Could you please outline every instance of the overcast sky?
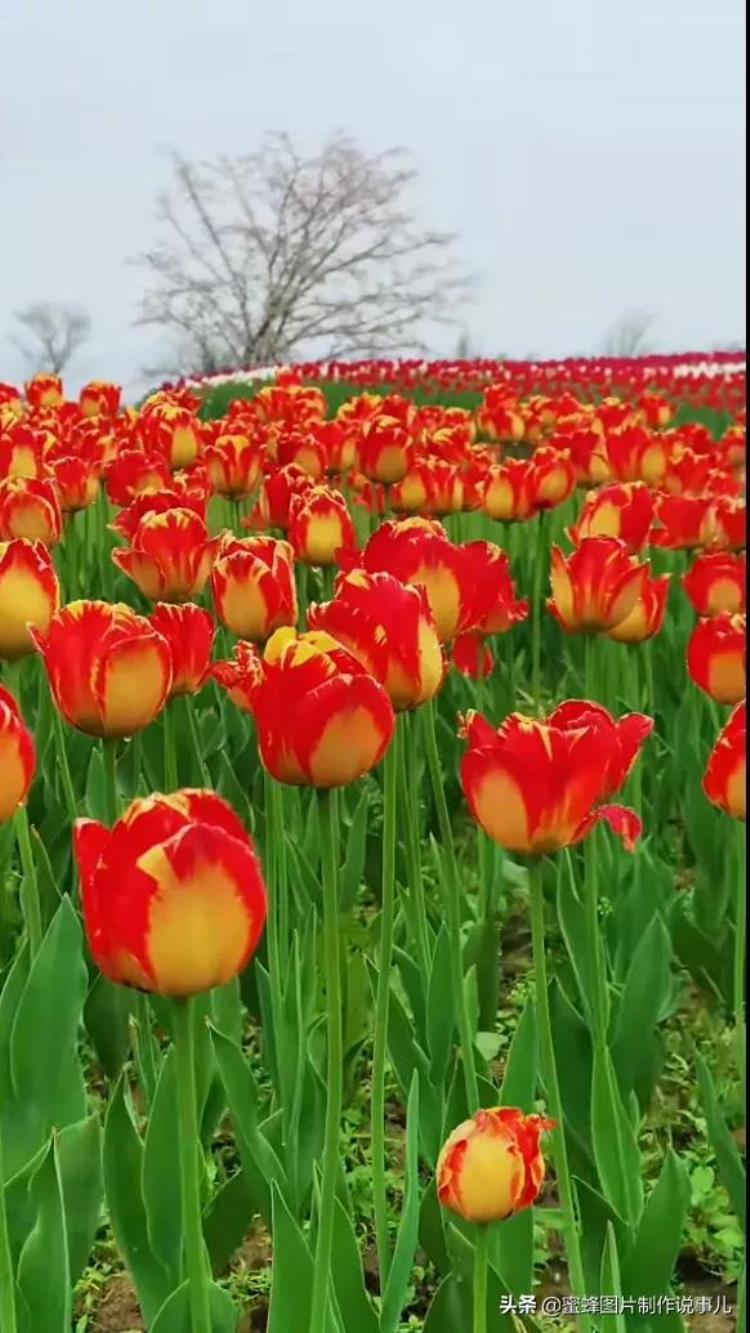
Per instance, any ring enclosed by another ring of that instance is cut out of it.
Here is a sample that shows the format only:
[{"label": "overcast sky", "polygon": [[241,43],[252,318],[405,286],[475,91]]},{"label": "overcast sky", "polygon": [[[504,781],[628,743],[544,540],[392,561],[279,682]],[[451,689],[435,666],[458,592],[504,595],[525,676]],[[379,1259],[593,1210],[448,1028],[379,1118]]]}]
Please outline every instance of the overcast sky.
[{"label": "overcast sky", "polygon": [[[126,262],[155,239],[154,196],[168,178],[167,151],[198,158],[250,150],[266,129],[283,129],[311,151],[334,129],[345,129],[371,151],[399,144],[410,149],[421,174],[418,199],[426,224],[458,232],[462,261],[479,277],[476,300],[465,321],[477,352],[552,355],[599,350],[608,327],[628,309],[653,310],[652,341],[661,348],[684,351],[744,340],[744,6],[741,0],[340,0],[103,0],[3,0],[0,22],[0,235],[0,379],[19,379],[24,365],[7,337],[17,308],[47,298],[84,304],[93,316],[94,337],[70,369],[71,387],[89,376],[117,378],[132,392],[141,385],[140,368],[159,353],[153,335],[132,326],[144,275]],[[453,334],[437,349],[452,351]]]}]

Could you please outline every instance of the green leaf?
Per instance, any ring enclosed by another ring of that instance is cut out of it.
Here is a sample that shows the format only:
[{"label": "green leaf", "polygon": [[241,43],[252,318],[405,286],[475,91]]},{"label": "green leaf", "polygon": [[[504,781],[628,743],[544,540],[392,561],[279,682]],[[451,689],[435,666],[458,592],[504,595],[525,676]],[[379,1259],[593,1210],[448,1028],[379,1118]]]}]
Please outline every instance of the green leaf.
[{"label": "green leaf", "polygon": [[32,1327],[46,1333],[69,1333],[72,1313],[66,1222],[57,1148],[53,1138],[31,1184],[31,1189],[36,1209],[36,1222],[22,1249],[18,1266],[17,1280],[19,1289],[27,1306]]},{"label": "green leaf", "polygon": [[339,909],[343,914],[353,906],[364,875],[370,796],[368,786],[364,785],[353,815],[349,829],[345,833],[346,857],[340,873],[339,886]]},{"label": "green leaf", "polygon": [[244,1172],[241,1168],[214,1192],[203,1215],[203,1232],[213,1274],[218,1276],[225,1272],[234,1253],[241,1243],[248,1230],[253,1214],[262,1211]]},{"label": "green leaf", "polygon": [[[158,1312],[150,1328],[150,1333],[185,1333],[191,1326],[189,1284],[186,1280],[177,1289],[172,1292]],[[209,1288],[209,1305],[211,1321],[211,1333],[235,1333],[240,1313],[235,1307],[228,1292],[211,1282]]]},{"label": "green leaf", "polygon": [[[606,1238],[602,1260],[600,1290],[604,1295],[615,1298],[615,1302],[619,1304],[622,1297],[618,1252],[614,1228],[611,1222],[607,1224]],[[626,1325],[624,1315],[620,1309],[610,1314],[599,1314],[599,1322],[604,1333],[625,1333]]]},{"label": "green leaf", "polygon": [[86,778],[85,795],[85,808],[89,817],[106,824],[110,821],[107,806],[105,777],[101,747],[97,745],[91,752]]},{"label": "green leaf", "polygon": [[271,1188],[275,1184],[283,1196],[287,1197],[289,1188],[286,1174],[277,1156],[258,1123],[258,1096],[251,1071],[238,1046],[213,1027],[211,1033],[218,1064],[234,1123],[237,1142],[248,1186],[258,1200],[261,1213],[267,1225],[271,1225]]},{"label": "green leaf", "polygon": [[345,1330],[354,1330],[358,1333],[379,1333],[379,1323],[365,1286],[360,1252],[352,1222],[341,1202],[337,1198],[335,1212],[331,1273],[337,1303]]},{"label": "green leaf", "polygon": [[88,1119],[61,1129],[58,1138],[59,1166],[67,1225],[67,1239],[71,1286],[76,1283],[88,1260],[100,1219],[103,1190],[102,1159],[102,1133],[98,1115],[94,1113]]},{"label": "green leaf", "polygon": [[451,993],[451,951],[450,938],[447,928],[444,923],[438,934],[433,955],[427,998],[427,1037],[431,1060],[431,1078],[436,1085],[442,1084],[446,1074],[453,1042],[455,1023],[452,1004],[446,1002]]},{"label": "green leaf", "polygon": [[274,1251],[271,1296],[268,1323],[268,1333],[288,1333],[299,1328],[300,1333],[309,1328],[313,1277],[313,1260],[301,1231],[288,1209],[275,1183],[272,1187],[272,1200]]},{"label": "green leaf", "polygon": [[181,1186],[178,1154],[175,1150],[177,1130],[177,1098],[174,1051],[170,1050],[163,1062],[149,1118],[144,1145],[141,1184],[141,1192],[145,1208],[149,1242],[152,1252],[168,1271],[176,1284],[180,1276],[182,1249]]},{"label": "green leaf", "polygon": [[114,1092],[105,1122],[103,1162],[105,1191],[111,1227],[119,1250],[133,1278],[146,1323],[150,1323],[170,1292],[172,1283],[166,1270],[154,1255],[149,1244],[146,1212],[141,1190],[143,1147],[125,1099],[124,1081],[121,1075]]},{"label": "green leaf", "polygon": [[[613,1063],[617,1073],[621,1093],[625,1098],[633,1088],[640,1094],[644,1091],[642,1074],[650,1067],[643,1061],[649,1050],[648,1041],[656,1024],[665,1016],[672,995],[672,980],[670,968],[672,949],[670,937],[660,917],[654,914],[634,953],[620,1003],[612,1048]],[[647,1078],[645,1096],[639,1096],[642,1106],[650,1090]]]},{"label": "green leaf", "polygon": [[506,1063],[499,1098],[499,1105],[516,1107],[530,1114],[534,1106],[538,1073],[537,1055],[538,1041],[535,1005],[532,999],[528,999],[513,1036]]},{"label": "green leaf", "polygon": [[116,985],[99,972],[94,980],[85,1003],[84,1012],[84,1024],[93,1044],[98,1059],[108,1077],[113,1080],[117,1078],[128,1055],[130,1043],[129,1018],[133,1005],[133,993],[126,987]]},{"label": "green leaf", "polygon": [[588,936],[585,907],[578,894],[574,878],[572,857],[568,850],[560,860],[556,899],[558,920],[583,1005],[590,1016],[593,1012],[596,983]]},{"label": "green leaf", "polygon": [[[685,1222],[690,1201],[690,1186],[685,1168],[670,1147],[666,1154],[660,1175],[646,1202],[634,1244],[622,1266],[622,1288],[627,1296],[654,1296],[667,1295],[682,1241]],[[639,1322],[649,1322],[646,1316]]]},{"label": "green leaf", "polygon": [[641,1158],[631,1124],[620,1097],[612,1061],[608,1050],[594,1052],[591,1103],[591,1120],[594,1155],[604,1195],[620,1217],[634,1228],[638,1223],[642,1207]]},{"label": "green leaf", "polygon": [[413,1265],[418,1236],[419,1216],[418,1138],[419,1126],[419,1083],[416,1073],[413,1077],[407,1104],[407,1122],[405,1164],[405,1190],[396,1244],[383,1296],[380,1321],[381,1333],[395,1333],[406,1296]]},{"label": "green leaf", "polygon": [[729,1195],[731,1205],[745,1235],[746,1231],[746,1204],[745,1171],[737,1148],[730,1134],[718,1103],[715,1087],[709,1070],[703,1058],[696,1051],[696,1064],[700,1094],[705,1114],[709,1139],[717,1160],[719,1175]]}]

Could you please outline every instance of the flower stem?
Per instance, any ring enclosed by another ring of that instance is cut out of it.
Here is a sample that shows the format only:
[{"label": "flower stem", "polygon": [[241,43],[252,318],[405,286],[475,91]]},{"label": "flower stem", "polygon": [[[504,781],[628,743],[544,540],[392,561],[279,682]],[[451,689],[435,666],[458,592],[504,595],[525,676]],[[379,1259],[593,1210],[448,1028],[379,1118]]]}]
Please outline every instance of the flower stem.
[{"label": "flower stem", "polygon": [[77,810],[77,804],[68,757],[64,725],[61,715],[55,706],[54,715],[55,741],[66,807],[71,822],[76,818]]},{"label": "flower stem", "polygon": [[284,1020],[281,988],[282,962],[280,954],[278,929],[281,888],[280,884],[277,833],[280,840],[283,831],[280,826],[276,829],[273,788],[277,785],[268,772],[264,769],[265,821],[266,844],[265,848],[266,874],[271,890],[267,921],[268,961],[273,1033],[273,1043],[277,1080],[277,1097],[285,1119],[290,1108],[286,1094],[286,1078],[287,1066],[284,1036]]},{"label": "flower stem", "polygon": [[543,595],[544,589],[544,575],[547,568],[547,558],[548,550],[546,512],[541,510],[537,520],[537,539],[534,568],[533,602],[532,609],[532,691],[534,703],[538,712],[541,712],[541,630],[544,607]]},{"label": "flower stem", "polygon": [[[594,828],[584,844],[584,898],[590,956],[594,964],[594,994],[591,1006],[595,1041],[601,1049],[605,1043],[608,1018],[608,1000],[606,980],[606,965],[599,916],[599,873],[596,839],[596,830]],[[596,640],[592,634],[585,637],[585,691],[587,699],[596,702],[598,681]]]},{"label": "flower stem", "polygon": [[380,1289],[384,1291],[390,1262],[386,1184],[385,1139],[385,1072],[390,991],[390,976],[393,952],[395,905],[395,864],[397,808],[396,803],[398,772],[402,732],[401,723],[385,757],[384,766],[384,812],[382,866],[382,894],[372,1074],[371,1125],[373,1200]]},{"label": "flower stem", "polygon": [[318,797],[322,829],[322,869],[324,925],[324,961],[326,988],[327,1030],[327,1101],[320,1206],[309,1329],[310,1333],[327,1333],[331,1258],[335,1209],[336,1180],[339,1167],[339,1139],[343,1092],[343,1052],[340,963],[338,929],[338,830],[336,792],[319,790]]},{"label": "flower stem", "polygon": [[408,714],[398,723],[403,732],[400,759],[400,775],[405,823],[404,833],[406,860],[410,895],[414,904],[414,927],[415,941],[420,967],[427,987],[430,971],[430,956],[426,901],[420,851],[420,834],[419,785],[417,767],[417,743],[416,718],[414,714]]},{"label": "flower stem", "polygon": [[[579,1241],[580,1226],[576,1214],[567,1154],[562,1102],[551,1025],[545,951],[544,906],[541,861],[533,860],[529,865],[532,937],[536,1003],[540,1040],[542,1070],[550,1111],[557,1124],[552,1139],[552,1149],[562,1212],[567,1256],[573,1295],[579,1297],[587,1295]],[[582,1313],[579,1318],[581,1330],[585,1333],[591,1327],[587,1316]]]},{"label": "flower stem", "polygon": [[194,1038],[193,1000],[174,1001],[172,1006],[178,1119],[178,1137],[185,1263],[189,1288],[192,1333],[211,1333],[211,1321],[200,1204],[199,1150]]},{"label": "flower stem", "polygon": [[168,702],[163,711],[164,773],[165,792],[172,793],[178,789],[179,785],[173,708]]},{"label": "flower stem", "polygon": [[473,1044],[464,988],[460,912],[460,881],[450,818],[447,806],[435,731],[435,705],[433,701],[423,707],[425,747],[442,842],[449,869],[449,878],[446,907],[447,924],[450,937],[453,995],[463,1059],[464,1076],[469,1113],[473,1114],[480,1106]]},{"label": "flower stem", "polygon": [[21,902],[29,939],[30,952],[32,960],[38,952],[43,936],[43,928],[37,874],[31,842],[29,822],[26,807],[22,804],[17,810],[14,816],[14,823],[22,872]]},{"label": "flower stem", "polygon": [[113,740],[105,740],[102,744],[104,775],[104,793],[106,813],[108,822],[111,827],[117,821],[119,810],[119,802],[117,788],[116,759],[116,752],[117,742]]},{"label": "flower stem", "polygon": [[16,1333],[17,1328],[15,1298],[15,1284],[5,1199],[5,1182],[2,1137],[2,1125],[0,1120],[0,1329],[5,1333]]},{"label": "flower stem", "polygon": [[735,821],[737,826],[735,835],[737,843],[736,888],[737,893],[733,965],[733,993],[735,1036],[738,1052],[739,1069],[744,1098],[746,1092],[745,1075],[745,962],[746,940],[746,894],[745,855],[746,851],[745,826],[741,821]]},{"label": "flower stem", "polygon": [[489,1234],[487,1225],[479,1225],[476,1230],[474,1249],[473,1313],[473,1333],[486,1333],[487,1327],[488,1252]]}]

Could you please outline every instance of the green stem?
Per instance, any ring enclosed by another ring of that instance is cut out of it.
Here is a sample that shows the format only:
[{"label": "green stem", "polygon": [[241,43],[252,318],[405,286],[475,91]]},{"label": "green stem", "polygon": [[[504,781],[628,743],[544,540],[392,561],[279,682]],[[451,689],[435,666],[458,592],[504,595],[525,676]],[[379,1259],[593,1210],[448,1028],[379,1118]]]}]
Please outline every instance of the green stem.
[{"label": "green stem", "polygon": [[326,987],[327,1031],[327,1099],[319,1220],[317,1236],[309,1333],[327,1333],[330,1275],[335,1209],[336,1180],[339,1168],[339,1141],[343,1094],[343,1049],[338,914],[338,830],[336,792],[320,790],[318,794],[322,833],[322,873],[324,928],[324,963]]},{"label": "green stem", "polygon": [[14,823],[22,872],[21,900],[23,912],[29,939],[31,957],[34,958],[38,952],[43,936],[43,928],[37,874],[31,842],[30,830],[26,805],[20,805],[14,816]]},{"label": "green stem", "polygon": [[16,1333],[17,1328],[15,1300],[15,1284],[5,1199],[5,1181],[2,1136],[2,1124],[0,1119],[0,1329],[5,1333]]},{"label": "green stem", "polygon": [[271,791],[273,827],[278,831],[274,847],[276,895],[278,911],[278,931],[279,949],[283,967],[286,968],[286,961],[289,951],[289,891],[287,871],[287,855],[285,831],[284,789],[281,783],[273,782]]},{"label": "green stem", "polygon": [[178,1118],[178,1140],[185,1263],[189,1288],[192,1333],[211,1333],[210,1300],[201,1220],[197,1100],[195,1081],[195,1064],[193,1000],[174,1001],[172,1007]]},{"label": "green stem", "polygon": [[68,758],[64,724],[58,709],[53,710],[56,747],[66,807],[71,822],[77,817],[77,802]]},{"label": "green stem", "polygon": [[421,825],[419,805],[419,786],[417,766],[417,735],[415,714],[404,715],[399,724],[403,733],[400,762],[403,807],[406,815],[404,833],[409,892],[414,904],[414,923],[415,943],[420,966],[426,987],[430,972],[430,952],[426,900],[421,859]]},{"label": "green stem", "polygon": [[385,757],[384,766],[384,812],[382,866],[382,894],[372,1074],[371,1127],[373,1200],[380,1289],[384,1292],[390,1264],[390,1255],[386,1185],[385,1138],[385,1074],[391,971],[394,937],[395,899],[395,865],[397,809],[396,802],[398,773],[402,731],[401,723]]},{"label": "green stem", "polygon": [[[600,1049],[604,1047],[608,1020],[608,1000],[606,980],[606,963],[599,917],[599,872],[595,828],[584,843],[584,898],[587,927],[589,954],[594,964],[594,993],[592,1007],[593,1028],[595,1041]],[[596,701],[598,680],[597,669],[596,644],[594,636],[588,635],[585,640],[585,690],[587,699]]]},{"label": "green stem", "polygon": [[112,740],[105,740],[102,744],[104,775],[104,792],[107,820],[111,827],[117,821],[119,810],[119,801],[117,789],[116,758],[117,741]]},{"label": "green stem", "polygon": [[279,948],[278,930],[280,890],[278,868],[278,844],[274,838],[274,800],[273,796],[274,780],[264,768],[266,855],[266,872],[271,891],[266,926],[273,1033],[273,1045],[278,1085],[276,1090],[282,1112],[285,1117],[289,1109],[288,1100],[285,1094],[287,1065],[284,1035],[284,1020],[281,988],[282,964]]},{"label": "green stem", "polygon": [[736,883],[737,900],[736,905],[733,965],[733,996],[735,1031],[743,1096],[745,1092],[745,965],[746,939],[746,899],[747,891],[744,860],[746,851],[745,826],[741,821],[736,821],[737,826],[736,835],[738,847]]},{"label": "green stem", "polygon": [[487,1225],[477,1225],[474,1247],[473,1315],[473,1333],[486,1333],[487,1327],[488,1256],[489,1233]]},{"label": "green stem", "polygon": [[464,987],[460,910],[460,881],[451,824],[440,765],[435,729],[435,705],[433,701],[423,707],[425,747],[442,843],[449,869],[449,878],[446,907],[447,923],[450,938],[453,993],[462,1051],[465,1086],[469,1113],[473,1114],[480,1105],[473,1044]]},{"label": "green stem", "polygon": [[[535,993],[541,1052],[541,1065],[550,1111],[557,1124],[551,1141],[562,1214],[568,1263],[573,1295],[579,1297],[586,1296],[586,1285],[579,1241],[580,1227],[576,1214],[566,1146],[563,1109],[551,1026],[545,948],[544,905],[541,861],[535,859],[529,863],[529,876]],[[579,1318],[582,1333],[586,1333],[591,1324],[587,1315],[581,1314]]]},{"label": "green stem", "polygon": [[163,711],[164,775],[165,793],[171,793],[177,791],[179,786],[173,706],[169,701]]},{"label": "green stem", "polygon": [[537,539],[534,570],[532,617],[532,690],[534,703],[538,712],[541,712],[541,630],[544,607],[543,593],[544,589],[544,578],[548,563],[548,549],[546,511],[540,511],[537,521]]},{"label": "green stem", "polygon": [[191,741],[194,761],[199,769],[202,783],[205,788],[211,788],[212,782],[203,755],[202,748],[198,734],[195,713],[195,702],[193,696],[187,695],[184,698],[184,709]]}]

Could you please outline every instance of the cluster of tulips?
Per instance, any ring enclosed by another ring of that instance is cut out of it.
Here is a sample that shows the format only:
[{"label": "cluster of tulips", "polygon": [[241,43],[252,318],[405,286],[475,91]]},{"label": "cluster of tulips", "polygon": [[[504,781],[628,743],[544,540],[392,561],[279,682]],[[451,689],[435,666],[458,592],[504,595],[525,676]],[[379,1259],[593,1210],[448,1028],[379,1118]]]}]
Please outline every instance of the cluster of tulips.
[{"label": "cluster of tulips", "polygon": [[[668,1292],[687,1202],[679,1163],[671,1155],[645,1203],[637,1136],[658,1074],[658,1026],[670,1009],[673,958],[702,979],[716,957],[714,985],[742,1040],[745,926],[738,843],[731,839],[713,909],[700,882],[689,908],[670,882],[654,891],[651,816],[681,798],[682,744],[702,745],[700,799],[734,821],[745,820],[745,416],[734,395],[739,371],[702,377],[731,420],[718,437],[705,423],[681,420],[675,371],[635,375],[606,362],[543,373],[473,365],[483,395],[477,408],[416,403],[406,392],[363,390],[329,416],[326,392],[303,371],[284,373],[208,420],[195,386],[168,386],[137,408],[122,408],[117,386],[92,382],[71,402],[55,375],[0,389],[0,718],[0,820],[12,830],[6,856],[21,869],[19,940],[0,1000],[0,1058],[19,1064],[0,1108],[0,1328],[69,1329],[75,1249],[65,1241],[61,1286],[38,1291],[41,1240],[75,1204],[75,1172],[90,1126],[76,1051],[81,1022],[110,1083],[102,1169],[109,1219],[150,1329],[232,1330],[238,1314],[217,1279],[256,1213],[273,1233],[272,1333],[397,1333],[419,1240],[440,1277],[425,1329],[500,1329],[500,1296],[531,1290],[535,1250],[530,1211],[543,1189],[547,1134],[572,1293],[580,1302],[606,1278],[628,1296],[638,1291],[640,1256],[663,1211],[679,1219],[653,1283]],[[372,1204],[378,1299],[367,1293],[341,1169],[341,1123],[352,1063],[367,1050],[370,1059]],[[495,1030],[503,885],[513,873],[528,897],[535,986],[499,1079],[482,1039]],[[25,1011],[53,996],[68,965],[66,1047],[53,1091],[18,1045]],[[407,1102],[406,1189],[395,1239],[389,1210],[388,1080]],[[241,1167],[217,1190],[210,1165],[214,1130],[230,1111]],[[346,941],[365,880],[379,901],[364,961]],[[677,775],[676,794],[638,756],[661,737]],[[271,1087],[265,1103],[247,1056],[248,1011]],[[551,914],[567,955],[564,979],[548,977]],[[704,1068],[710,1133],[728,1135]],[[373,997],[361,1031],[353,1031],[356,989]],[[690,844],[699,873],[718,850]],[[14,1108],[27,1095],[33,1112],[17,1131]],[[477,826],[469,865],[462,812]],[[52,808],[52,852],[45,845],[43,804]],[[420,1161],[433,1181],[423,1196]]]}]

